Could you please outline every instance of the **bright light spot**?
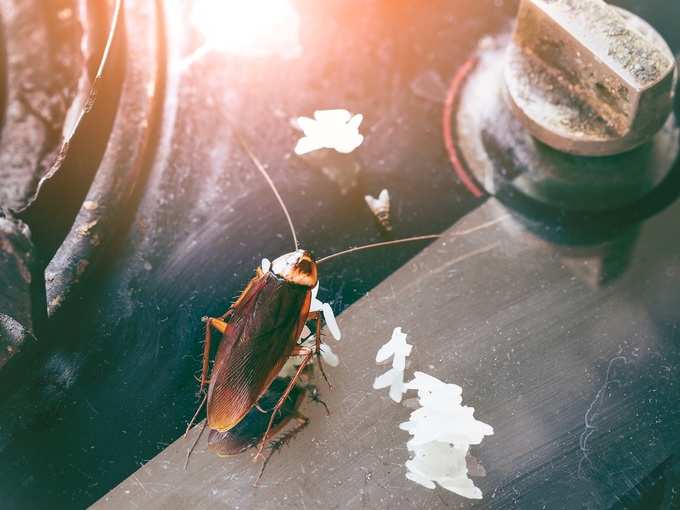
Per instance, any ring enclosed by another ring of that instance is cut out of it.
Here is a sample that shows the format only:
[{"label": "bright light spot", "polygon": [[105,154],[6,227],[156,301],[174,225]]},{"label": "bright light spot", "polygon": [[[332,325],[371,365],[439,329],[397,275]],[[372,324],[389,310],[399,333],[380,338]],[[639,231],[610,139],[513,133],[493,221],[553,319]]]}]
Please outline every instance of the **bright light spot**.
[{"label": "bright light spot", "polygon": [[298,141],[295,148],[295,154],[302,155],[322,148],[333,149],[340,153],[346,154],[351,152],[363,142],[364,137],[359,133],[358,129],[363,119],[363,114],[357,114],[352,116],[350,112],[344,109],[335,109],[331,110],[318,110],[314,112],[314,119],[300,116],[297,120],[297,124],[304,132],[305,136]]},{"label": "bright light spot", "polygon": [[244,56],[263,56],[278,54],[285,58],[296,58],[301,52],[298,35],[300,22],[299,16],[287,0],[196,0],[192,11],[191,22],[205,36],[205,46],[219,51]]}]

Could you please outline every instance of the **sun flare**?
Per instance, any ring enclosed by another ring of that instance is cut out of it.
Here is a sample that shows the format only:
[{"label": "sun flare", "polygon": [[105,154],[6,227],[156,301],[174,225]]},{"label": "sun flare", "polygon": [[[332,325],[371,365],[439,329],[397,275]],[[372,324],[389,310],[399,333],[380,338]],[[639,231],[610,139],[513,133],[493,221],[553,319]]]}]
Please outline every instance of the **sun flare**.
[{"label": "sun flare", "polygon": [[298,14],[287,0],[196,0],[192,10],[191,19],[192,25],[205,37],[205,45],[215,50],[242,56],[263,56],[273,54],[279,54],[286,58],[293,58],[299,55],[301,51],[298,36],[300,22]]}]

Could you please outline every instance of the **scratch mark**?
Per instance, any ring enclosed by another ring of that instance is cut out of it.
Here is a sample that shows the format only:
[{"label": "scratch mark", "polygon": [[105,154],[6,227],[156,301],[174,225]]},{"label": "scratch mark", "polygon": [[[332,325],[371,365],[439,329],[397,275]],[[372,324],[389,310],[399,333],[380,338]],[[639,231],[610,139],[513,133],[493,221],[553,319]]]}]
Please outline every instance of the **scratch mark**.
[{"label": "scratch mark", "polygon": [[85,402],[90,408],[94,413],[98,415],[99,413],[97,410],[86,397],[84,400]]},{"label": "scratch mark", "polygon": [[149,494],[146,488],[143,483],[139,479],[136,474],[132,474],[134,479],[137,483],[144,491],[147,495]]},{"label": "scratch mark", "polygon": [[355,401],[356,402],[350,409],[346,411],[347,415],[351,416],[356,409],[358,407],[364,402],[368,394],[366,392],[363,396]]},{"label": "scratch mark", "polygon": [[307,507],[304,498],[304,494],[301,488],[298,488],[300,495],[300,501],[304,510],[307,510]]},{"label": "scratch mark", "polygon": [[[437,268],[430,271],[427,276],[429,277],[439,273],[467,259],[490,251],[498,247],[501,243],[497,241],[489,245],[472,251],[448,261]],[[401,292],[403,292],[414,285],[422,283],[419,280],[415,280],[403,288]]]},{"label": "scratch mark", "polygon": [[488,228],[489,227],[497,224],[511,217],[508,213],[499,217],[471,228],[464,230],[455,232],[454,231],[452,235],[457,237],[464,236],[471,233]]},{"label": "scratch mark", "polygon": [[611,359],[607,368],[604,381],[587,410],[584,417],[585,428],[579,438],[579,447],[583,455],[578,466],[578,477],[582,478],[582,465],[586,460],[592,467],[592,462],[589,457],[588,440],[597,429],[592,423],[592,414],[597,406],[601,404],[602,398],[610,383],[615,381],[610,381],[611,370],[614,363],[618,360],[622,360],[625,366],[629,360],[624,356],[620,355]]}]

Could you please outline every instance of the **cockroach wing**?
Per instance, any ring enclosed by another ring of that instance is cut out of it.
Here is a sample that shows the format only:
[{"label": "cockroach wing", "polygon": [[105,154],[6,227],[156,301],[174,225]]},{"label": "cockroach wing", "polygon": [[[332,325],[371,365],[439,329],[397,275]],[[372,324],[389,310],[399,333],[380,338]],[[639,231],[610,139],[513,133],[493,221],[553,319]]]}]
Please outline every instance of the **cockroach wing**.
[{"label": "cockroach wing", "polygon": [[207,407],[208,426],[213,430],[226,431],[238,424],[266,391],[293,351],[308,315],[311,301],[311,293],[309,288],[284,281],[269,271],[255,278],[237,301],[227,329],[219,346],[209,385]]},{"label": "cockroach wing", "polygon": [[[238,454],[258,444],[266,430],[274,407],[283,394],[291,378],[276,378],[266,392],[260,399],[257,405],[266,411],[260,411],[257,407],[253,407],[244,418],[234,427],[227,431],[219,432],[215,430],[210,431],[208,441],[208,447],[221,456],[226,456]],[[272,437],[278,433],[295,414],[305,395],[305,390],[301,386],[295,385],[274,420],[270,432]]]}]

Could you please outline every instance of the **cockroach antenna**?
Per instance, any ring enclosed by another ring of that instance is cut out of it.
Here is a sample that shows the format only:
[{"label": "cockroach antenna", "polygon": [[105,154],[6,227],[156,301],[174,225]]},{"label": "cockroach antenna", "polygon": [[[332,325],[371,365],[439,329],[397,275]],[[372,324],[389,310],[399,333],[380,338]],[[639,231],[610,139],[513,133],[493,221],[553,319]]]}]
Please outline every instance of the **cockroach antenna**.
[{"label": "cockroach antenna", "polygon": [[436,239],[440,237],[440,234],[432,234],[430,235],[425,235],[380,242],[363,245],[347,249],[321,258],[315,261],[317,265],[337,257],[359,251],[386,246],[398,244]]},{"label": "cockroach antenna", "polygon": [[280,205],[286,217],[291,231],[295,247],[295,250],[298,250],[298,242],[293,222],[287,208],[274,183],[263,165],[251,150],[238,129],[232,125],[233,131],[237,140],[243,149],[247,154],[255,166],[262,175],[272,190]]}]

